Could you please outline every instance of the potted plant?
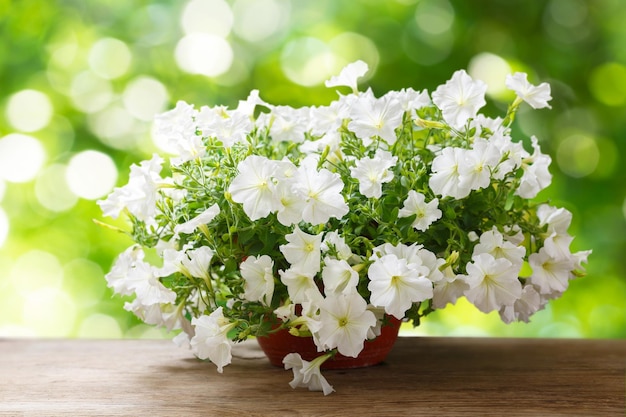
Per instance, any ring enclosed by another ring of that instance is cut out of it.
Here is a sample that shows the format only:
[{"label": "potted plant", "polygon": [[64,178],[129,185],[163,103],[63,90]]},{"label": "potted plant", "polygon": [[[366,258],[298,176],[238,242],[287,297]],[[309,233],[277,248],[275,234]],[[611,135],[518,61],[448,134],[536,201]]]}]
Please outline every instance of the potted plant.
[{"label": "potted plant", "polygon": [[155,134],[168,141],[172,152],[167,162],[159,155],[131,167],[129,182],[98,203],[107,217],[127,216],[134,244],[121,254],[106,277],[109,286],[120,295],[131,296],[125,307],[147,323],[180,331],[174,341],[188,345],[199,358],[212,360],[219,372],[232,361],[231,346],[250,337],[266,338],[281,332],[310,340],[314,356],[305,358],[295,349],[278,359],[295,374],[291,386],[303,386],[329,394],[333,389],[320,371],[337,357],[357,357],[383,331],[396,335],[400,319],[417,325],[424,316],[464,296],[482,312],[498,311],[503,321],[525,320],[567,289],[569,279],[582,275],[589,251],[571,253],[568,230],[572,213],[534,198],[551,183],[550,157],[542,153],[534,135],[527,144],[510,134],[517,108],[524,103],[536,109],[549,107],[550,87],[546,82],[534,87],[522,72],[507,76],[506,86],[517,94],[504,116],[492,118],[478,112],[485,104],[486,84],[460,70],[431,93],[406,88],[376,97],[371,90],[359,91],[357,81],[369,68],[358,60],[327,81],[325,86],[352,89],[327,106],[295,108],[266,103],[255,90],[233,110],[222,106],[198,108],[183,102],[155,119]]}]

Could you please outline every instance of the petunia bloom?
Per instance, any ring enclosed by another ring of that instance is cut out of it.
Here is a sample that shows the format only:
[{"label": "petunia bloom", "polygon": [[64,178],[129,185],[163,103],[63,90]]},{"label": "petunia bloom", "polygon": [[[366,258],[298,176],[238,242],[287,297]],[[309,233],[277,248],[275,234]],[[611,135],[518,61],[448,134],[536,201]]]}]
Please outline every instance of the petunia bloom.
[{"label": "petunia bloom", "polygon": [[239,164],[237,168],[239,172],[230,185],[228,190],[232,196],[233,201],[243,204],[243,208],[245,212],[251,220],[256,220],[267,216],[271,212],[279,209],[279,204],[276,199],[274,192],[275,185],[273,181],[273,176],[276,170],[277,166],[274,161],[262,156],[255,155],[251,155]]},{"label": "petunia bloom", "polygon": [[286,370],[292,369],[294,377],[292,381],[289,383],[292,388],[302,387],[306,387],[311,391],[322,391],[324,395],[328,395],[334,391],[333,387],[329,384],[325,378],[321,373],[321,364],[328,359],[330,355],[323,355],[309,362],[305,360],[297,353],[290,353],[283,358],[283,363]]},{"label": "petunia bloom", "polygon": [[391,96],[386,96],[376,99],[370,89],[368,92],[360,95],[353,103],[350,110],[350,121],[347,126],[367,146],[373,141],[375,137],[380,137],[390,146],[394,144],[397,138],[394,130],[401,125],[403,113],[400,102]]},{"label": "petunia bloom", "polygon": [[544,82],[537,86],[532,85],[528,82],[526,73],[516,72],[515,74],[506,76],[505,81],[505,86],[516,93],[519,98],[527,103],[535,109],[548,108],[552,108],[548,103],[552,98],[549,84]]},{"label": "petunia bloom", "polygon": [[435,105],[441,109],[444,120],[453,127],[458,129],[462,128],[469,119],[476,117],[478,110],[486,104],[484,97],[488,86],[483,82],[479,80],[474,80],[467,74],[465,70],[458,70],[453,75],[444,85],[440,85],[432,94],[432,99]]},{"label": "petunia bloom", "polygon": [[249,256],[240,266],[240,272],[242,277],[245,281],[244,288],[244,296],[246,300],[253,301],[259,301],[268,306],[271,302],[274,290],[273,260],[267,255],[263,255],[258,257],[254,256]]},{"label": "petunia bloom", "polygon": [[337,76],[333,76],[328,80],[324,82],[326,87],[346,86],[351,88],[354,93],[358,93],[358,87],[357,80],[365,75],[369,69],[368,64],[361,60],[358,60],[345,66]]},{"label": "petunia bloom", "polygon": [[403,207],[399,212],[399,217],[409,217],[416,214],[416,217],[411,226],[417,230],[426,231],[433,222],[441,218],[442,214],[441,210],[438,207],[438,199],[434,199],[427,203],[426,204],[424,194],[411,190],[410,189],[407,199],[403,202]]},{"label": "petunia bloom", "polygon": [[231,323],[224,317],[222,307],[219,307],[209,315],[203,315],[199,317],[194,317],[191,322],[195,330],[195,334],[190,341],[190,345],[195,355],[200,359],[208,359],[216,365],[218,372],[223,373],[223,367],[229,364],[232,360],[231,345],[227,335],[230,330],[235,327],[235,323]]},{"label": "petunia bloom", "polygon": [[481,311],[487,313],[494,310],[499,310],[505,306],[513,305],[522,295],[522,286],[518,279],[519,267],[514,266],[508,259],[502,258],[497,259],[487,253],[482,253],[472,257],[473,261],[467,264],[467,274],[466,281],[469,285],[469,289],[465,293],[466,298]]},{"label": "petunia bloom", "polygon": [[341,193],[344,185],[339,175],[323,168],[319,170],[317,168],[317,162],[315,158],[308,157],[303,160],[295,175],[292,190],[295,194],[302,198],[302,220],[315,225],[326,223],[331,218],[342,218],[350,210]]},{"label": "petunia bloom", "polygon": [[427,277],[430,271],[427,267],[413,263],[409,264],[406,259],[400,259],[396,255],[390,254],[375,260],[368,270],[369,283],[368,288],[371,292],[370,302],[373,306],[385,307],[385,312],[394,316],[399,319],[403,318],[405,313],[411,306],[413,302],[419,302],[433,297],[432,283]]},{"label": "petunia bloom", "polygon": [[195,217],[183,223],[179,224],[174,227],[174,234],[184,233],[189,234],[194,232],[197,228],[210,222],[220,213],[220,207],[216,204],[214,204]]},{"label": "petunia bloom", "polygon": [[359,181],[359,192],[369,198],[380,198],[382,194],[382,184],[389,182],[393,179],[393,172],[389,170],[397,163],[397,157],[393,156],[390,152],[378,149],[373,158],[365,157],[356,161],[355,166],[350,168],[352,176]]},{"label": "petunia bloom", "polygon": [[363,348],[369,329],[377,324],[375,314],[368,310],[366,301],[356,292],[348,294],[330,294],[319,305],[321,327],[318,332],[319,341],[325,349],[337,348],[338,352],[345,356],[357,357]]},{"label": "petunia bloom", "polygon": [[287,234],[285,237],[288,243],[280,246],[279,249],[286,259],[290,264],[292,268],[296,268],[313,273],[319,272],[321,268],[321,252],[320,248],[321,244],[322,234],[312,235],[302,231],[297,225],[291,234]]}]

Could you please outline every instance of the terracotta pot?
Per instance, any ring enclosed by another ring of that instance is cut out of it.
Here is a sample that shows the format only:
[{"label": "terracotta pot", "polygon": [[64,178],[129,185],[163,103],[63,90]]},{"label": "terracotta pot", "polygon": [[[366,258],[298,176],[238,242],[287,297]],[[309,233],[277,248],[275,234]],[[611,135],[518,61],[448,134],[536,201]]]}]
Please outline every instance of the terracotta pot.
[{"label": "terracotta pot", "polygon": [[[365,341],[363,351],[355,358],[347,357],[338,353],[332,358],[324,363],[320,368],[325,369],[345,369],[372,366],[382,362],[387,356],[397,339],[401,321],[393,317],[388,317],[387,324],[382,326],[380,335],[376,339]],[[287,330],[281,330],[264,337],[258,337],[257,341],[273,366],[283,367],[282,359],[289,353],[299,353],[304,360],[310,361],[323,354],[317,351],[317,349],[311,337],[299,337],[291,335]]]}]

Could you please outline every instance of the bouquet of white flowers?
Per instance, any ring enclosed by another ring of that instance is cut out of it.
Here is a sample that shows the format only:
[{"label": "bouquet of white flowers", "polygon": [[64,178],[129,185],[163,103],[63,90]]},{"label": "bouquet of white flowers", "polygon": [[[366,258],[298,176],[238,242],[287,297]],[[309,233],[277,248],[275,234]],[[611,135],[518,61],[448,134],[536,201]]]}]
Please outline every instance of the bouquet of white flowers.
[{"label": "bouquet of white flowers", "polygon": [[532,200],[551,182],[550,157],[542,153],[536,137],[530,137],[530,151],[511,137],[511,122],[523,101],[535,109],[549,107],[550,85],[531,86],[523,72],[507,76],[506,86],[518,95],[503,118],[490,118],[478,112],[485,104],[486,85],[460,70],[431,94],[409,88],[376,97],[371,90],[359,92],[356,80],[367,72],[367,65],[359,60],[325,83],[327,87],[349,87],[353,91],[326,106],[296,108],[266,104],[255,90],[233,110],[221,106],[196,108],[183,102],[155,119],[155,133],[169,142],[172,153],[166,166],[160,155],[131,167],[129,182],[99,202],[104,214],[115,218],[124,212],[133,227],[129,234],[136,243],[120,255],[105,279],[117,294],[134,297],[125,307],[149,324],[182,330],[174,340],[188,344],[200,359],[210,359],[220,370],[231,361],[233,343],[288,328],[293,335],[312,337],[320,356],[309,363],[294,351],[284,359],[285,367],[294,371],[292,384],[330,393],[333,389],[319,371],[322,363],[337,354],[356,358],[367,340],[377,337],[387,316],[417,324],[424,316],[464,296],[482,312],[498,311],[503,321],[525,320],[567,289],[569,279],[580,275],[590,251],[571,253],[570,211]]}]

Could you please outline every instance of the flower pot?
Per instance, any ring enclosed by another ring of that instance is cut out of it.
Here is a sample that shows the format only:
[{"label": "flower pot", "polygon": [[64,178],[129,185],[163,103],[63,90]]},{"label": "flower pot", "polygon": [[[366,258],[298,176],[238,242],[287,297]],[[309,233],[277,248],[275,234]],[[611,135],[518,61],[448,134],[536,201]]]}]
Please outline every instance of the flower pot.
[{"label": "flower pot", "polygon": [[[376,339],[364,341],[364,348],[356,358],[344,356],[338,353],[332,358],[322,364],[321,369],[345,369],[372,366],[382,362],[387,356],[397,339],[401,321],[393,317],[389,317],[386,324],[382,326],[380,335]],[[323,354],[319,352],[311,337],[299,337],[291,335],[288,331],[284,329],[266,336],[257,338],[258,343],[273,366],[283,367],[282,359],[289,353],[299,353],[304,360],[310,361]]]}]

